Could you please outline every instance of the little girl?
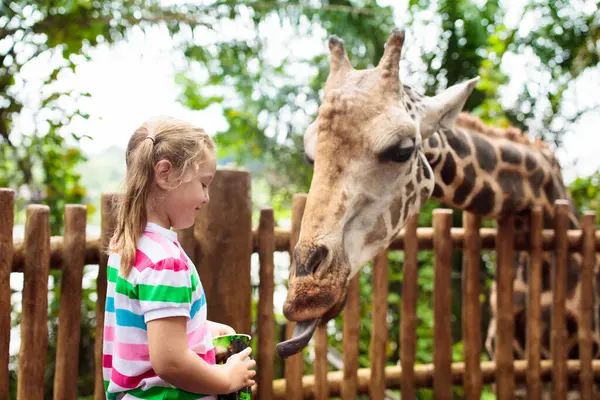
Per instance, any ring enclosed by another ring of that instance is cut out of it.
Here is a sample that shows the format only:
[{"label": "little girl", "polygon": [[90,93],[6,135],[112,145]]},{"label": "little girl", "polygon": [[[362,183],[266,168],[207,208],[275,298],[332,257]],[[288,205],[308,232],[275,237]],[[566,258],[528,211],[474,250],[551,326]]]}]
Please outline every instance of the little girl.
[{"label": "little girl", "polygon": [[206,297],[195,267],[182,249],[172,228],[184,229],[193,225],[200,207],[209,201],[208,188],[214,176],[216,165],[214,143],[202,129],[169,117],[158,117],[148,121],[136,130],[127,145],[125,192],[118,209],[116,229],[110,243],[108,265],[108,280],[104,335],[103,373],[107,399],[214,399],[216,394],[226,394],[253,385],[255,360],[249,359],[250,347],[233,356],[223,365],[216,365],[212,336],[236,333],[231,327],[207,320]]}]

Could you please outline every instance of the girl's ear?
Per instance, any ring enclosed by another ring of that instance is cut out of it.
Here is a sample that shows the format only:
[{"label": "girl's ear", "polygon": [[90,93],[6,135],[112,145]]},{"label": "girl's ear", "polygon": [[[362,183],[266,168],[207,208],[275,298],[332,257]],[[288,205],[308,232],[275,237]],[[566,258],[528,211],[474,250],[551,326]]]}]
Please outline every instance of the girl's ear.
[{"label": "girl's ear", "polygon": [[170,161],[163,159],[157,163],[154,169],[154,178],[157,185],[160,189],[164,190],[168,190],[174,182],[170,182],[172,178],[173,167]]}]

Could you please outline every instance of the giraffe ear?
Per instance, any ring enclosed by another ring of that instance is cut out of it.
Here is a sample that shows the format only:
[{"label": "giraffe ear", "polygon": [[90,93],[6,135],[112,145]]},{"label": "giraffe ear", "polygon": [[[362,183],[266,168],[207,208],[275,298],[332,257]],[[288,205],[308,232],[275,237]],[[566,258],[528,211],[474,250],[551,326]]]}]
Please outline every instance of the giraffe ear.
[{"label": "giraffe ear", "polygon": [[462,110],[467,100],[480,78],[480,76],[452,86],[433,97],[426,97],[424,100],[424,107],[420,122],[420,129],[422,138],[425,139],[432,135],[440,128],[452,129],[458,116]]}]

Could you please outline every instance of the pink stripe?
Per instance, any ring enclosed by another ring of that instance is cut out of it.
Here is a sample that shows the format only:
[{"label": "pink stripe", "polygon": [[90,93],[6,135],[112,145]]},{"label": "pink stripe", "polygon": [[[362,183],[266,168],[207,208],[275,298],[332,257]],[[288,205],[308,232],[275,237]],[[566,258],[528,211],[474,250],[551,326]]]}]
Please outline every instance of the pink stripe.
[{"label": "pink stripe", "polygon": [[112,355],[108,354],[104,354],[103,357],[102,362],[102,366],[105,368],[112,368]]},{"label": "pink stripe", "polygon": [[202,342],[203,342],[205,336],[208,329],[207,326],[201,326],[196,330],[192,332],[187,335],[187,339],[188,347],[191,347]]},{"label": "pink stripe", "polygon": [[105,326],[104,329],[104,341],[114,341],[115,328],[112,326]]},{"label": "pink stripe", "polygon": [[133,344],[127,343],[115,342],[114,355],[121,359],[137,361],[149,361],[149,350],[147,345],[143,344]]},{"label": "pink stripe", "polygon": [[204,354],[201,354],[197,353],[197,355],[209,364],[213,365],[214,364],[216,363],[216,358],[214,349],[212,349],[210,350]]},{"label": "pink stripe", "polygon": [[113,367],[111,377],[111,381],[120,386],[127,389],[132,389],[138,387],[141,381],[145,379],[152,378],[157,376],[153,370],[151,369],[140,375],[135,376],[131,377],[122,374]]},{"label": "pink stripe", "polygon": [[153,264],[151,260],[149,259],[147,255],[138,249],[137,251],[136,249],[136,257],[134,267],[140,272],[147,268]]},{"label": "pink stripe", "polygon": [[164,249],[166,253],[174,257],[178,256],[175,253],[171,242],[165,239],[164,237],[157,233],[153,232],[144,232],[145,237],[146,236],[158,244],[160,244],[163,249]]},{"label": "pink stripe", "polygon": [[157,262],[158,263],[153,263],[144,253],[137,249],[137,253],[135,267],[137,270],[141,272],[147,268],[150,268],[157,271],[166,270],[172,270],[176,272],[181,271],[187,271],[188,267],[186,262],[182,262],[180,259],[174,258],[167,258]]}]

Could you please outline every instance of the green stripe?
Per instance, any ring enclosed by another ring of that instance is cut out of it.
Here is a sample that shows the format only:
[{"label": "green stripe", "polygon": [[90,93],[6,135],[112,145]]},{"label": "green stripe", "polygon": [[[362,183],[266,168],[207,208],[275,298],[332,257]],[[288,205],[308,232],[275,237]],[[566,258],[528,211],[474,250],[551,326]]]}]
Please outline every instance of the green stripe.
[{"label": "green stripe", "polygon": [[105,380],[104,381],[104,385],[106,396],[108,400],[113,400],[117,398],[117,394],[115,393],[109,393],[108,391],[109,381]]},{"label": "green stripe", "polygon": [[109,282],[116,283],[118,275],[118,270],[112,267],[108,266],[107,269],[107,278]]},{"label": "green stripe", "polygon": [[122,294],[132,299],[138,299],[138,293],[137,288],[124,278],[120,276],[117,279],[115,289],[116,293]]},{"label": "green stripe", "polygon": [[199,280],[197,274],[197,272],[193,271],[191,275],[191,288],[192,292],[195,292],[196,289],[199,284]]},{"label": "green stripe", "polygon": [[154,400],[195,400],[203,397],[207,397],[208,395],[195,394],[193,393],[184,391],[180,389],[175,388],[157,387],[153,387],[147,390],[137,389],[126,392],[129,394],[136,397],[141,399]]},{"label": "green stripe", "polygon": [[140,284],[135,286],[124,278],[118,275],[118,270],[109,267],[107,275],[110,282],[116,283],[115,291],[132,299],[144,301],[155,301],[179,303],[191,303],[191,295],[195,290],[199,283],[198,278],[192,273],[192,286],[191,290],[188,286],[176,287],[165,285],[154,285]]},{"label": "green stripe", "polygon": [[140,301],[154,301],[180,303],[191,303],[191,292],[189,287],[176,287],[164,285],[151,285],[139,284],[137,287]]}]

